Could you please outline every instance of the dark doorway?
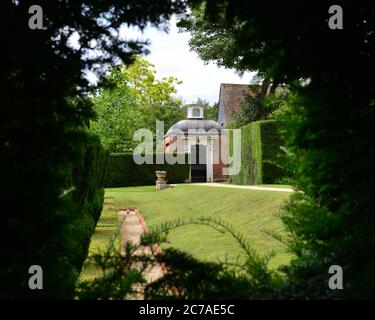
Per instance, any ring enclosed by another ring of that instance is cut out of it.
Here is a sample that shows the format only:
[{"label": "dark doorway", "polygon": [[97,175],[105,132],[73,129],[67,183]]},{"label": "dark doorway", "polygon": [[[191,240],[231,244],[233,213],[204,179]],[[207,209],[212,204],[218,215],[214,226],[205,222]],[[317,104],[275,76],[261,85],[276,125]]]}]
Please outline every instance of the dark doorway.
[{"label": "dark doorway", "polygon": [[206,146],[199,144],[191,146],[191,181],[194,182],[206,182],[207,171],[206,154]]}]

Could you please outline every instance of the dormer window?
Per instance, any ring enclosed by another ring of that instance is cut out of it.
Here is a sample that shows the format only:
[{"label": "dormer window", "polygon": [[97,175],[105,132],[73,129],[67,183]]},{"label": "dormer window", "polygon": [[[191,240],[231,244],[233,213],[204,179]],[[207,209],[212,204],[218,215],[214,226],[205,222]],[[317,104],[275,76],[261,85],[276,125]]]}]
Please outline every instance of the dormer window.
[{"label": "dormer window", "polygon": [[203,113],[204,106],[199,104],[196,104],[192,105],[188,105],[187,108],[187,118],[190,119],[202,119],[204,118]]},{"label": "dormer window", "polygon": [[200,117],[200,109],[198,108],[194,108],[193,111],[193,117],[198,118]]}]

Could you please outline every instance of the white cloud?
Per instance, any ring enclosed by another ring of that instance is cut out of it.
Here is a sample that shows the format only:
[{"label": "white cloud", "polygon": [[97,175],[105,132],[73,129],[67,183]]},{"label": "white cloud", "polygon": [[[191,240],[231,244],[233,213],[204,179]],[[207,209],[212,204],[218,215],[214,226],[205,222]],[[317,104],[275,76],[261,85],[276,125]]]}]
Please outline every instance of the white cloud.
[{"label": "white cloud", "polygon": [[247,72],[241,77],[232,70],[218,67],[212,63],[205,65],[195,52],[189,51],[188,41],[190,37],[190,33],[179,33],[176,24],[176,18],[171,19],[169,34],[154,28],[147,28],[142,34],[134,28],[121,28],[120,35],[127,38],[133,38],[149,39],[151,43],[150,48],[150,54],[145,57],[149,62],[154,63],[158,78],[173,76],[183,81],[183,84],[179,85],[177,95],[181,97],[186,103],[191,103],[199,97],[213,103],[218,101],[219,93],[220,83],[236,83],[249,84],[254,73]]}]

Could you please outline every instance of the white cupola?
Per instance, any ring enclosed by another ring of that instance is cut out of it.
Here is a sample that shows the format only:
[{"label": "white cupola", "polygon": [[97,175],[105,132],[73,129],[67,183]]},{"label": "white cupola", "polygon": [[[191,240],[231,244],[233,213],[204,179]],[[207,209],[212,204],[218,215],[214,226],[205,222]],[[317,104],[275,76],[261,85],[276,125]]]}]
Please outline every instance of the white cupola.
[{"label": "white cupola", "polygon": [[190,119],[203,119],[204,117],[204,105],[198,104],[190,104],[192,105],[187,105],[187,118]]}]

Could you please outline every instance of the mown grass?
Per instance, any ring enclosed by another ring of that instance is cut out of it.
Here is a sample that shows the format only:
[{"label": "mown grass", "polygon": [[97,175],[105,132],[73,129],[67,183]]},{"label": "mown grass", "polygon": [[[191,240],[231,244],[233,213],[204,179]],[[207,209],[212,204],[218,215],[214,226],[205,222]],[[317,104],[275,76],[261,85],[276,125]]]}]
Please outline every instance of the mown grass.
[{"label": "mown grass", "polygon": [[280,188],[286,188],[293,189],[293,186],[285,184],[258,184],[260,185],[256,185],[254,186],[265,187]]},{"label": "mown grass", "polygon": [[[215,217],[233,225],[234,229],[242,233],[260,255],[264,255],[272,252],[276,253],[270,261],[270,268],[276,268],[289,262],[290,256],[286,251],[285,246],[264,231],[268,230],[283,235],[285,231],[279,215],[281,207],[289,197],[290,193],[268,191],[248,190],[217,187],[210,187],[191,185],[186,184],[173,187],[156,193],[154,186],[139,187],[115,188],[106,190],[106,197],[114,198],[120,207],[137,207],[143,215],[149,227],[154,227],[167,221],[182,218],[187,218],[205,216]],[[185,251],[202,260],[214,261],[227,259],[232,262],[243,253],[237,242],[228,234],[220,233],[206,226],[196,225],[190,225],[178,228],[172,231],[169,236],[170,243],[164,246],[171,246]],[[98,235],[93,240],[98,239]]]},{"label": "mown grass", "polygon": [[235,186],[247,186],[262,187],[279,188],[284,188],[293,189],[293,187],[292,185],[284,184],[261,184],[251,185],[235,184],[228,182],[220,182],[220,184],[223,184]]},{"label": "mown grass", "polygon": [[[100,218],[98,222],[94,233],[91,239],[89,250],[89,256],[95,253],[100,253],[105,251],[112,242],[114,246],[119,246],[119,233],[118,235],[119,225],[117,215],[117,208],[118,206],[115,198],[109,196],[105,196],[102,213]],[[86,262],[84,265],[80,275],[79,280],[86,280],[91,279],[99,274],[98,268]]]}]

